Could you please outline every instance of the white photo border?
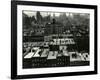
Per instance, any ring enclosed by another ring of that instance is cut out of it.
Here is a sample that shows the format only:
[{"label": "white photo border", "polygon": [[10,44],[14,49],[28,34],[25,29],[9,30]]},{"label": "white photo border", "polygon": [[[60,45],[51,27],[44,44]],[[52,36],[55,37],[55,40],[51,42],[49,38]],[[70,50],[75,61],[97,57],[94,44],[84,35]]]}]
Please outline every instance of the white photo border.
[{"label": "white photo border", "polygon": [[[95,66],[94,61],[95,60],[94,57],[95,52],[94,49],[94,43],[95,45],[94,40],[94,35],[95,37],[94,32],[95,34],[94,29],[95,24],[94,19],[94,9],[90,9],[74,8],[69,8],[65,7],[67,8],[59,7],[54,7],[42,6],[38,6],[22,5],[17,5],[17,75],[29,75],[34,74],[32,75],[37,74],[41,74],[56,73],[63,73],[61,72],[66,73],[64,72],[68,73],[71,72],[75,72],[90,71],[94,71],[95,69],[94,64]],[[47,11],[62,12],[67,12],[82,13],[86,13],[90,14],[90,52],[89,50],[90,54],[90,66],[78,66],[74,67],[76,66],[72,67],[64,67],[48,68],[39,68],[23,69],[22,66],[22,12],[23,10],[27,10],[38,11]]]}]

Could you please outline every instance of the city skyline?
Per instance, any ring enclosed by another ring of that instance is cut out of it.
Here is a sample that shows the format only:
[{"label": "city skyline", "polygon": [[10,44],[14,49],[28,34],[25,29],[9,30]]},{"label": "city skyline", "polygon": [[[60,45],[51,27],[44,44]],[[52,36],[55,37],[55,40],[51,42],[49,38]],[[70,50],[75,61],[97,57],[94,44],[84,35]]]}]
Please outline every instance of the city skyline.
[{"label": "city skyline", "polygon": [[[66,12],[53,12],[43,11],[39,11],[43,18],[44,17],[50,15],[51,17],[55,17],[53,16],[58,17],[61,15],[66,14],[66,16],[74,17],[73,16],[73,15],[78,14],[82,16],[86,16],[86,14],[88,18],[89,16],[89,14],[87,13],[78,13]],[[36,15],[37,11],[31,11],[23,10],[23,13],[30,17],[35,16],[36,18]]]}]

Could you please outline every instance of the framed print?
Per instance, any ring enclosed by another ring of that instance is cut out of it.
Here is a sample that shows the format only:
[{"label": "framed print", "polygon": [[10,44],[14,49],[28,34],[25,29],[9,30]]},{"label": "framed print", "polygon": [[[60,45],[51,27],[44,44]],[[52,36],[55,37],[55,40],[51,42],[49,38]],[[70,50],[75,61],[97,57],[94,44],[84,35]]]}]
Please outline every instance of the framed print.
[{"label": "framed print", "polygon": [[32,78],[50,77],[65,76],[80,75],[97,74],[97,6],[95,5],[89,5],[71,4],[53,3],[41,2],[21,1],[12,1],[11,4],[11,79]]}]

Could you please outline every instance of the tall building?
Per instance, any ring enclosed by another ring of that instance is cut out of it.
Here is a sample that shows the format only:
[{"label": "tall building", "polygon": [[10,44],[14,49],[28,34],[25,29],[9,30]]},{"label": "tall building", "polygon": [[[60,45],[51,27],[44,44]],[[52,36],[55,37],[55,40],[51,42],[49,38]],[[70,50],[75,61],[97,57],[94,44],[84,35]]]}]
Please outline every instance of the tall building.
[{"label": "tall building", "polygon": [[36,14],[37,22],[37,23],[41,23],[42,21],[42,17],[39,11],[38,10]]},{"label": "tall building", "polygon": [[45,26],[45,33],[46,35],[55,34],[62,34],[63,32],[63,24],[59,23],[58,24],[54,18],[51,23],[47,23]]}]

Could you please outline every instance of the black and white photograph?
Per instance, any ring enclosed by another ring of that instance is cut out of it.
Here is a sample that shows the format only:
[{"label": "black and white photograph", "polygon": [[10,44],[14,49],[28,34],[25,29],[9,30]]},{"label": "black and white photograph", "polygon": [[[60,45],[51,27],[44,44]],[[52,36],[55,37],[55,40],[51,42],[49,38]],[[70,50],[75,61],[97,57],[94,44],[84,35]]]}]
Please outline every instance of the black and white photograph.
[{"label": "black and white photograph", "polygon": [[59,67],[76,66],[85,66],[89,65],[90,61],[89,42],[89,30],[90,24],[89,26],[90,18],[90,14],[84,13],[80,13],[62,12],[52,12],[44,11],[46,12],[38,11],[27,11],[23,10],[22,12],[23,22],[23,60],[23,68],[34,68],[51,67]]},{"label": "black and white photograph", "polygon": [[65,76],[78,75],[97,74],[97,6],[89,5],[68,4],[54,3],[50,3],[21,1],[12,1],[12,51],[12,55],[11,59],[12,63],[12,78],[31,78],[48,77]]}]

